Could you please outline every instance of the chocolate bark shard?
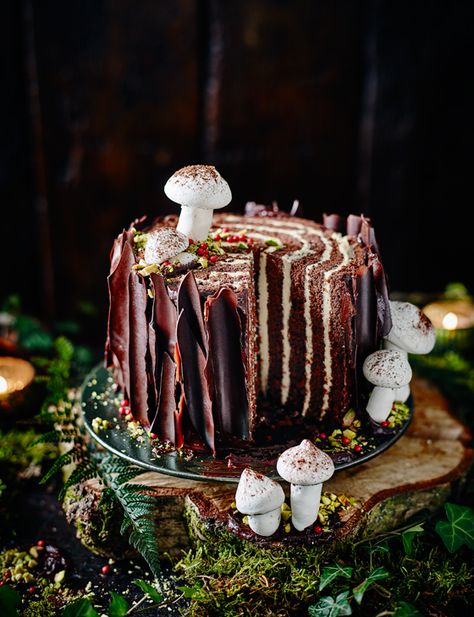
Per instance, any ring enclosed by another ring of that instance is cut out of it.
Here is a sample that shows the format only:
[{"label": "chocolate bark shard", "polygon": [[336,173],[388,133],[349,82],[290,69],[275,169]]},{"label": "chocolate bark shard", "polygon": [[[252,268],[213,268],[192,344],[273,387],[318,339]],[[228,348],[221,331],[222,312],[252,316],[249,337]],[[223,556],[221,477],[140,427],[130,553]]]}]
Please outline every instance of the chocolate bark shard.
[{"label": "chocolate bark shard", "polygon": [[248,417],[248,406],[244,365],[241,343],[242,327],[235,293],[227,287],[222,287],[216,294],[206,300],[204,311],[204,318],[209,337],[208,371],[212,376],[212,395],[214,415],[219,428],[223,433],[247,439],[249,434]]},{"label": "chocolate bark shard", "polygon": [[[207,358],[195,334],[195,329],[191,325],[185,308],[181,308],[177,324],[177,347],[180,359],[184,395],[189,416],[192,425],[198,434],[202,437],[213,453],[215,453],[214,419],[212,412],[212,404],[209,391],[209,386],[206,373]],[[190,316],[193,320],[193,312]],[[188,309],[192,305],[188,304]]]},{"label": "chocolate bark shard", "polygon": [[131,272],[129,279],[130,307],[130,400],[133,416],[145,427],[149,426],[148,410],[147,352],[148,346],[148,323],[146,315],[147,297],[146,285],[136,272]]},{"label": "chocolate bark shard", "polygon": [[204,326],[202,308],[200,294],[193,274],[190,270],[183,279],[178,290],[178,313],[180,314],[184,311],[188,325],[192,332],[195,339],[198,343],[204,356],[207,357],[207,339]]},{"label": "chocolate bark shard", "polygon": [[323,216],[323,226],[328,229],[338,232],[343,232],[345,225],[345,218],[337,214],[332,214],[328,215],[324,213]]},{"label": "chocolate bark shard", "polygon": [[371,260],[371,268],[372,268],[376,294],[377,298],[377,333],[379,337],[386,337],[392,328],[392,323],[390,309],[389,293],[387,279],[381,262],[377,253]]},{"label": "chocolate bark shard", "polygon": [[135,263],[135,257],[130,244],[126,242],[123,246],[122,254],[114,270],[108,277],[109,300],[108,345],[106,362],[108,366],[114,365],[118,369],[117,376],[120,385],[123,389],[126,397],[130,397],[130,363],[129,358],[130,336],[130,304],[129,281],[132,267]]},{"label": "chocolate bark shard", "polygon": [[162,351],[167,351],[173,358],[176,341],[177,308],[170,298],[165,284],[163,276],[153,273],[150,276],[153,288],[154,294],[152,322],[156,333],[157,343]]},{"label": "chocolate bark shard", "polygon": [[349,236],[357,236],[360,232],[362,221],[361,217],[354,215],[350,214],[347,219],[346,234]]},{"label": "chocolate bark shard", "polygon": [[161,439],[170,441],[174,446],[176,442],[175,417],[177,409],[175,394],[176,365],[168,353],[164,352],[161,363],[161,371],[158,390],[159,390],[159,398],[155,417],[150,427],[150,431],[158,434]]}]

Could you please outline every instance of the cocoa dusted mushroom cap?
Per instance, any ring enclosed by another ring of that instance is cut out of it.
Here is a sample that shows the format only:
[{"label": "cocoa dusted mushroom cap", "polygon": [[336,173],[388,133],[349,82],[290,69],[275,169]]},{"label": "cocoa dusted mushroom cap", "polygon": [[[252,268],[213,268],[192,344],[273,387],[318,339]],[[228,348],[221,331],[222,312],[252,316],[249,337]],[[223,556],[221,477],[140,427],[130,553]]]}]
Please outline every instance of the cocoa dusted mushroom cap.
[{"label": "cocoa dusted mushroom cap", "polygon": [[159,228],[148,233],[144,253],[144,258],[147,264],[160,264],[165,261],[173,259],[188,248],[189,242],[186,236],[175,229],[170,227]]},{"label": "cocoa dusted mushroom cap", "polygon": [[380,387],[393,389],[402,387],[406,385],[411,381],[412,375],[412,370],[404,354],[396,350],[379,350],[369,355],[365,360],[363,366],[363,373],[366,379],[372,384]]},{"label": "cocoa dusted mushroom cap", "polygon": [[173,201],[181,205],[181,210],[177,230],[195,241],[202,241],[207,239],[212,222],[213,210],[222,208],[230,203],[232,196],[229,186],[214,166],[204,165],[191,165],[182,168],[175,172],[166,183],[164,190],[166,195]]},{"label": "cocoa dusted mushroom cap", "polygon": [[238,486],[235,498],[237,508],[241,513],[251,515],[261,515],[280,507],[284,501],[284,493],[282,488],[278,483],[263,475],[254,471],[247,467],[242,473]]},{"label": "cocoa dusted mushroom cap", "polygon": [[390,301],[390,306],[392,322],[392,327],[389,333],[385,338],[386,343],[385,346],[389,349],[397,349],[408,353],[417,354],[426,354],[432,351],[435,344],[436,336],[435,329],[427,316],[416,306],[408,302]]},{"label": "cocoa dusted mushroom cap", "polygon": [[299,445],[288,449],[280,455],[277,464],[277,471],[282,478],[291,483],[303,486],[315,485],[326,481],[334,474],[334,464],[331,458],[324,452],[318,448],[309,440],[305,439]]}]

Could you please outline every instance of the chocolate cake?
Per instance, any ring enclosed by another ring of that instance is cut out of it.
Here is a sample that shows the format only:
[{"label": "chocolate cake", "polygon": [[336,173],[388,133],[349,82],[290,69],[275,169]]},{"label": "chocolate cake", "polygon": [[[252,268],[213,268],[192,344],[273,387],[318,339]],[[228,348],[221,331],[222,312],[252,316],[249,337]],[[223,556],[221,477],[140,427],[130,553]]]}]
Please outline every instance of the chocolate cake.
[{"label": "chocolate cake", "polygon": [[[203,447],[219,454],[232,447],[244,450],[260,442],[270,442],[277,422],[285,426],[298,425],[303,433],[315,426],[338,427],[349,408],[362,412],[367,384],[362,375],[363,362],[392,328],[386,280],[372,226],[365,216],[324,216],[322,224],[252,203],[247,205],[245,215],[211,213],[231,199],[215,182],[225,182],[214,168],[191,166],[174,175],[166,193],[183,205],[181,217],[167,216],[147,226],[145,220],[137,220],[114,241],[108,282],[110,302],[105,363],[114,370],[116,381],[130,405],[131,413],[144,427],[175,446]],[[188,183],[206,193],[191,203]],[[185,184],[186,198],[170,195],[176,186],[179,191]]]}]

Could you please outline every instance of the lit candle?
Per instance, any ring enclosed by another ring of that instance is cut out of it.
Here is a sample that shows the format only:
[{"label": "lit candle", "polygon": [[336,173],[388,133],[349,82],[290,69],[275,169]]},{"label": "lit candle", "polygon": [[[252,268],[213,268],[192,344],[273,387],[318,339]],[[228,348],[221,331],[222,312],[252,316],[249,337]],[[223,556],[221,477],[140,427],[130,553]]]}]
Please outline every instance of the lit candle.
[{"label": "lit candle", "polygon": [[0,357],[0,403],[2,407],[9,407],[9,399],[15,395],[23,392],[33,381],[35,374],[34,367],[28,362],[22,359],[10,357]]},{"label": "lit candle", "polygon": [[423,312],[429,317],[437,331],[437,338],[436,351],[445,351],[449,349],[459,351],[467,351],[471,348],[474,341],[474,303],[468,300],[447,300],[434,302],[423,308]]}]

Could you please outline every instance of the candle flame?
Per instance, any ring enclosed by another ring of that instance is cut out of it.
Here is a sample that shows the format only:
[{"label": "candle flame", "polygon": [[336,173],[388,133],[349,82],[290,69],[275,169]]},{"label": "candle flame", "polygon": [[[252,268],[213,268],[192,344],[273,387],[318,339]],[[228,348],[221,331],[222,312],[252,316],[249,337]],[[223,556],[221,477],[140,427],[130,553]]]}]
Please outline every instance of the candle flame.
[{"label": "candle flame", "polygon": [[448,312],[443,318],[442,323],[443,328],[447,330],[454,330],[457,328],[458,322],[458,318],[456,314],[452,312]]},{"label": "candle flame", "polygon": [[7,392],[8,388],[8,383],[6,379],[2,376],[0,376],[0,394]]}]

